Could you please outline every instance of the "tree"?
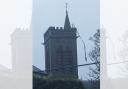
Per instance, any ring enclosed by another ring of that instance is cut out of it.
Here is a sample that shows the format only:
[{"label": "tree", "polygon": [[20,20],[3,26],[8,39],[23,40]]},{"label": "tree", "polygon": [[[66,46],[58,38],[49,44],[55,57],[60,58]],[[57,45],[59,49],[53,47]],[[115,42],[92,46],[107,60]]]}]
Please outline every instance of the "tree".
[{"label": "tree", "polygon": [[92,89],[100,89],[100,30],[98,29],[95,34],[91,37],[90,36],[90,40],[94,43],[94,47],[92,49],[89,53],[89,57],[91,61],[91,62],[96,63],[96,64],[90,67],[89,66],[90,71],[89,76],[91,77],[92,83]]},{"label": "tree", "polygon": [[41,77],[43,78],[39,77],[41,78],[34,76],[33,77],[33,89],[86,89],[85,86],[84,86],[82,81],[81,80],[70,78],[72,79],[68,78],[53,78],[49,77],[45,76],[47,77]]}]

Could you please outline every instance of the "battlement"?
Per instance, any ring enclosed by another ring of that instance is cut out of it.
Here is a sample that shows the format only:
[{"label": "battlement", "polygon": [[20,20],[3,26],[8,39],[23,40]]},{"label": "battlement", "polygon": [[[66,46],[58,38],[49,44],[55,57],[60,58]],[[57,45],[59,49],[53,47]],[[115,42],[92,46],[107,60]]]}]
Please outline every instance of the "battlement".
[{"label": "battlement", "polygon": [[[48,30],[61,30],[65,31],[65,29],[63,28],[65,27],[57,27],[51,26],[51,28],[50,26]],[[71,29],[67,30],[66,31],[71,31],[77,28],[75,27],[71,27]]]},{"label": "battlement", "polygon": [[15,40],[16,39],[24,39],[30,37],[31,37],[32,33],[31,30],[27,29],[20,28],[16,28],[12,34],[11,35],[11,39]]},{"label": "battlement", "polygon": [[71,29],[67,30],[64,29],[64,27],[51,27],[53,26],[49,27],[47,31],[46,31],[44,35],[48,33],[49,31],[52,32],[62,32],[73,33],[77,31],[77,28],[73,27]]},{"label": "battlement", "polygon": [[47,31],[45,32],[44,37],[44,41],[45,41],[52,37],[53,38],[77,38],[76,32],[77,34],[77,28],[73,27],[71,29],[67,30],[64,29],[64,27],[49,27]]},{"label": "battlement", "polygon": [[64,28],[62,27],[49,27],[48,31],[49,30],[64,30]]},{"label": "battlement", "polygon": [[64,27],[55,27],[51,26],[51,28],[50,26],[46,32],[45,32],[44,36],[48,35],[47,34],[56,32],[55,36],[56,35],[57,35],[58,32],[59,34],[62,33],[64,34],[66,31],[66,35],[68,33],[76,33],[77,29],[78,28],[73,27],[69,30],[65,30]]}]

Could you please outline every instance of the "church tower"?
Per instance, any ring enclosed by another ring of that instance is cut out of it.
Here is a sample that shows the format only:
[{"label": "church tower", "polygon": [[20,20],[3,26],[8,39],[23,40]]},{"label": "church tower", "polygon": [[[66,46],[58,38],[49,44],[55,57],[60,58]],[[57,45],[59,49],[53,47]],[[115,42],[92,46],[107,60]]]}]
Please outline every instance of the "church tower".
[{"label": "church tower", "polygon": [[45,68],[47,73],[51,75],[62,76],[67,76],[78,77],[77,59],[77,28],[73,27],[71,27],[69,18],[67,8],[66,10],[66,15],[64,27],[49,27],[47,31],[45,32],[44,37],[45,54]]}]

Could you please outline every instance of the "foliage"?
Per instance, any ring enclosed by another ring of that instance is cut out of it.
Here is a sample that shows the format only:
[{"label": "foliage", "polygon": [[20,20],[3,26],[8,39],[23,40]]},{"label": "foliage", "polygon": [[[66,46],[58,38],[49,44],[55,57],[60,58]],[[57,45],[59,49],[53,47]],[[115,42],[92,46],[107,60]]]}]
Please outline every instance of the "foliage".
[{"label": "foliage", "polygon": [[77,79],[68,78],[64,79],[66,78],[57,78],[43,77],[42,78],[36,77],[34,75],[33,80],[33,89],[85,89],[82,82],[81,81]]},{"label": "foliage", "polygon": [[94,46],[92,50],[90,51],[89,56],[92,62],[97,63],[92,67],[90,67],[90,71],[89,76],[94,80],[100,80],[100,30],[98,29],[96,33],[91,37],[90,36],[90,40],[94,43]]},{"label": "foliage", "polygon": [[90,40],[94,43],[94,47],[93,48],[90,52],[89,55],[91,62],[96,63],[94,66],[92,66],[89,68],[90,70],[89,76],[91,77],[90,82],[91,80],[91,85],[90,89],[100,89],[100,30],[98,29],[95,34],[91,37],[90,36]]}]

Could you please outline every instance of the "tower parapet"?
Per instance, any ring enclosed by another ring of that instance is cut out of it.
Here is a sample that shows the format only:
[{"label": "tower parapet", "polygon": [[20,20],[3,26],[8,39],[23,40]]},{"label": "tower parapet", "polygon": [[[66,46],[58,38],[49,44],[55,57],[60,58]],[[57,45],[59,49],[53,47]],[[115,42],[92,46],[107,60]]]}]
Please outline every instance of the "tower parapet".
[{"label": "tower parapet", "polygon": [[73,38],[71,39],[76,38],[77,38],[77,28],[73,27],[69,30],[64,30],[64,28],[62,27],[49,27],[47,31],[45,32],[44,37],[44,43],[46,43],[46,41],[50,38]]}]

